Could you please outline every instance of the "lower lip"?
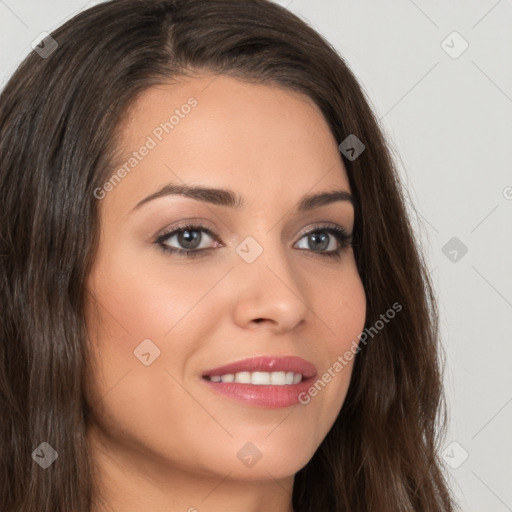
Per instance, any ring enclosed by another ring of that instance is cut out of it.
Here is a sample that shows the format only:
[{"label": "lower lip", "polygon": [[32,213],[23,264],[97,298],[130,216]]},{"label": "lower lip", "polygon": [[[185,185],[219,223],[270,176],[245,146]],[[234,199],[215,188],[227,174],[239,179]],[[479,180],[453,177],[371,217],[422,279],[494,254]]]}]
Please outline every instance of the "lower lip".
[{"label": "lower lip", "polygon": [[229,383],[213,382],[206,379],[201,379],[215,391],[237,401],[253,406],[270,409],[287,407],[300,403],[299,397],[302,393],[306,394],[311,385],[313,378],[308,378],[296,384],[288,385],[258,385],[237,383],[233,382]]}]

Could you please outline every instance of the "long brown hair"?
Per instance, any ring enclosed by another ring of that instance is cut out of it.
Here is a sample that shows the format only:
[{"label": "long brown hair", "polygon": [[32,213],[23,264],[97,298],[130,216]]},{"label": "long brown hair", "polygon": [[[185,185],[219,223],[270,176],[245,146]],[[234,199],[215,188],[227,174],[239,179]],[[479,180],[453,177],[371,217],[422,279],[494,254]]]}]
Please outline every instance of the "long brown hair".
[{"label": "long brown hair", "polygon": [[[446,427],[446,407],[442,386],[442,354],[438,339],[437,310],[426,266],[413,235],[404,204],[404,195],[386,142],[360,85],[345,63],[328,42],[295,15],[268,0],[117,0],[100,4],[79,14],[51,34],[59,46],[45,59],[33,51],[11,77],[0,97],[0,497],[2,512],[89,512],[95,495],[86,437],[88,410],[84,398],[85,370],[89,355],[84,310],[87,292],[85,282],[98,246],[99,212],[94,191],[111,175],[119,122],[136,95],[153,85],[200,71],[226,75],[256,83],[275,84],[307,95],[319,106],[338,142],[353,134],[365,144],[365,151],[355,160],[341,153],[357,208],[353,236],[356,263],[367,295],[366,327],[371,328],[395,302],[402,306],[400,313],[364,345],[356,356],[351,383],[339,417],[312,459],[295,477],[293,505],[296,512],[399,512],[403,511],[448,512],[455,508],[438,452]],[[43,470],[30,455],[44,441],[58,453],[58,462]]]}]

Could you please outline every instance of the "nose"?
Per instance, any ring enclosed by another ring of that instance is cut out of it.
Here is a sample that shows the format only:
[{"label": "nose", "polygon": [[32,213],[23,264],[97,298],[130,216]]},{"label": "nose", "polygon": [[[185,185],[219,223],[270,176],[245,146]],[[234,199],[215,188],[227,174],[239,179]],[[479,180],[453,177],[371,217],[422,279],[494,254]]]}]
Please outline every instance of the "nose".
[{"label": "nose", "polygon": [[266,328],[277,334],[282,333],[296,329],[304,323],[310,309],[307,303],[306,291],[308,287],[292,269],[283,248],[271,250],[267,246],[257,259],[251,263],[239,258],[233,277],[237,284],[236,300],[233,313],[235,323],[243,328]]}]

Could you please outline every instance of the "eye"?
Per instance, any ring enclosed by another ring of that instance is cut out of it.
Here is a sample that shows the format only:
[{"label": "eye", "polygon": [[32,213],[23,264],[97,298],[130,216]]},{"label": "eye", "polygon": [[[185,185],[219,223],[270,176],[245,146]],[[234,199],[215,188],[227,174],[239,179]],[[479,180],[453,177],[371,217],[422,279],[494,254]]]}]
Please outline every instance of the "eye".
[{"label": "eye", "polygon": [[352,245],[352,237],[342,227],[335,225],[324,225],[316,228],[307,232],[299,241],[306,240],[299,249],[305,249],[324,257],[334,257],[339,258],[342,251]]},{"label": "eye", "polygon": [[[199,224],[186,224],[177,227],[159,236],[154,242],[165,252],[175,254],[179,256],[192,257],[204,256],[213,248],[222,246],[217,235],[206,226]],[[298,242],[300,250],[307,250],[321,257],[340,258],[343,251],[352,245],[352,238],[343,227],[333,224],[319,226],[306,232],[305,232]],[[216,246],[210,244],[215,240]],[[305,245],[301,240],[305,240]]]},{"label": "eye", "polygon": [[171,231],[164,234],[159,237],[156,242],[163,250],[167,252],[193,256],[203,253],[208,248],[208,238],[215,241],[218,237],[210,229],[205,226],[199,225],[184,225],[176,228]]}]

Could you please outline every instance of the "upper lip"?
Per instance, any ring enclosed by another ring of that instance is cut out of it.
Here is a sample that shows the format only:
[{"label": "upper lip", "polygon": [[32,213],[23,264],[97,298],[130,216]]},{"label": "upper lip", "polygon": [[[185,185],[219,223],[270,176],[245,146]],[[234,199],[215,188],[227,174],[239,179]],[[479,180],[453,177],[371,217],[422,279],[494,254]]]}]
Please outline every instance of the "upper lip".
[{"label": "upper lip", "polygon": [[203,377],[207,376],[231,374],[242,372],[277,372],[282,371],[286,372],[290,371],[302,374],[304,378],[310,378],[315,376],[317,372],[315,367],[311,362],[296,356],[258,356],[251,357],[237,361],[218,367],[207,370],[202,373]]}]

